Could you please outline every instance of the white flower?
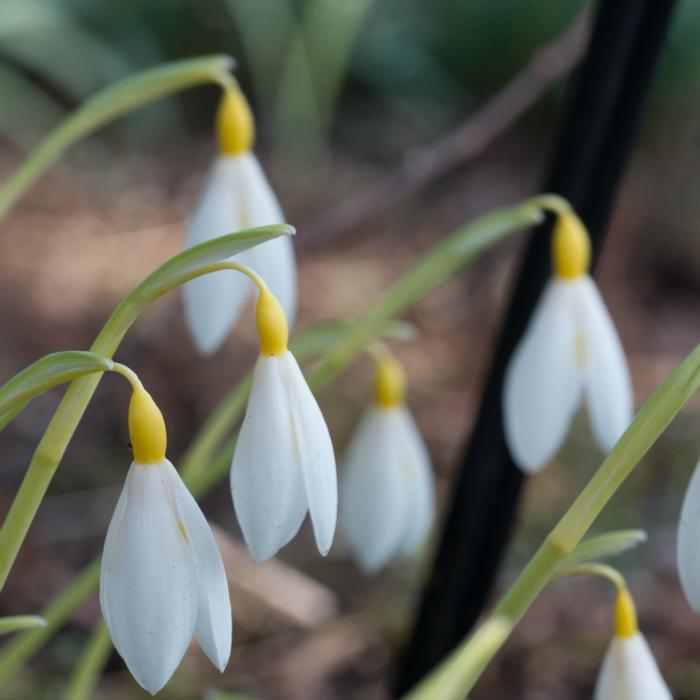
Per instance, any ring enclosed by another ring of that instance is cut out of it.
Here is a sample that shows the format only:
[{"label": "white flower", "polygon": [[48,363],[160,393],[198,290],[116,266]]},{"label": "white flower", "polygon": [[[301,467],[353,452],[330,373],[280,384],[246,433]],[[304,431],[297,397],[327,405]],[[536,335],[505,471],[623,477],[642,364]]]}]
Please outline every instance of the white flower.
[{"label": "white flower", "polygon": [[405,405],[391,407],[373,406],[366,412],[351,441],[341,477],[340,490],[340,523],[342,532],[360,565],[369,573],[379,570],[395,557],[411,557],[422,547],[428,535],[434,514],[434,494],[433,475],[429,456],[416,425]]},{"label": "white flower", "polygon": [[700,612],[700,558],[698,548],[698,543],[700,535],[700,462],[698,462],[687,489],[682,506],[677,541],[677,562],[681,584],[686,597],[692,607],[696,612]]},{"label": "white flower", "polygon": [[595,700],[672,700],[672,696],[661,675],[647,643],[641,633],[637,632],[630,636],[623,637],[615,636],[609,645],[595,688]]},{"label": "white flower", "polygon": [[[243,111],[249,109],[240,95],[227,95],[223,97],[218,124],[221,153],[213,165],[186,235],[185,248],[246,228],[284,223],[284,216],[255,156],[250,149],[252,142],[252,122],[246,123]],[[185,285],[183,292],[185,316],[197,347],[202,354],[209,354],[218,349],[239,316],[242,306],[253,290],[250,281],[227,270],[213,273],[192,280]],[[294,319],[296,308],[296,268],[292,243],[289,237],[283,236],[259,245],[231,258],[252,268],[264,278],[280,301],[290,322]]]},{"label": "white flower", "polygon": [[107,533],[101,567],[100,602],[106,624],[115,647],[140,685],[153,694],[162,688],[176,669],[195,634],[204,652],[222,672],[227,664],[231,647],[232,623],[227,581],[221,557],[208,523],[171,463],[165,460],[158,464],[132,464]]},{"label": "white flower", "polygon": [[560,272],[565,263],[559,262],[560,271],[548,284],[506,372],[503,400],[504,424],[507,441],[514,460],[525,472],[537,471],[554,455],[564,441],[571,421],[584,395],[594,437],[602,450],[609,451],[627,427],[632,417],[633,399],[630,378],[623,350],[609,314],[593,280],[578,267],[574,274]]},{"label": "white flower", "polygon": [[332,543],[337,518],[337,496],[336,467],[332,444],[326,423],[293,355],[288,351],[273,355],[261,354],[255,366],[252,389],[245,417],[239,435],[231,466],[231,488],[235,511],[247,545],[255,561],[259,563],[271,557],[295,536],[308,510],[310,514],[317,546],[322,555],[326,555]]}]

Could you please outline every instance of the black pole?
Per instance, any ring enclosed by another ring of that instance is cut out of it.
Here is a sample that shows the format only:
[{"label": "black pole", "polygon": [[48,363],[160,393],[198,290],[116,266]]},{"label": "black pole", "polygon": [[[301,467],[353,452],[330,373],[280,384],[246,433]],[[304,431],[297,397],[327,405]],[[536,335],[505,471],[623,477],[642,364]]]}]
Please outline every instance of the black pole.
[{"label": "black pole", "polygon": [[[397,692],[402,695],[449,653],[468,632],[483,610],[508,542],[524,480],[522,472],[514,465],[506,446],[502,420],[501,399],[505,369],[551,272],[549,258],[549,221],[532,235],[513,291],[469,446],[458,478],[431,574],[427,581],[414,629],[399,670]],[[559,193],[570,201],[590,229],[595,263],[600,253],[617,188],[634,141],[642,106],[667,32],[675,0],[601,0],[587,52],[586,53],[543,191]]]}]

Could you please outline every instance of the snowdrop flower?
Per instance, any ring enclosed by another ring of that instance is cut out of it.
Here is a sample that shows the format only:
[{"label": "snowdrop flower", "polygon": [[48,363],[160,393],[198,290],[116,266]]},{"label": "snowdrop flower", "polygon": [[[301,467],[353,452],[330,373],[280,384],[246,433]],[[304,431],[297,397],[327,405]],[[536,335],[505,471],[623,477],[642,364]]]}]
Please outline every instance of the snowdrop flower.
[{"label": "snowdrop flower", "polygon": [[590,257],[590,243],[585,227],[572,210],[560,211],[553,236],[552,254],[554,277],[547,286],[506,372],[503,405],[506,439],[515,462],[526,472],[538,471],[557,451],[565,439],[571,421],[584,395],[594,437],[601,449],[609,451],[627,427],[632,417],[633,401],[631,384],[624,353],[612,321],[594,282],[587,273]]},{"label": "snowdrop flower", "polygon": [[225,669],[231,651],[232,621],[228,587],[222,559],[207,521],[173,466],[165,457],[166,433],[162,413],[131,370],[115,363],[115,368],[129,378],[134,388],[129,408],[129,427],[134,459],[108,529],[102,559],[100,583],[100,606],[114,646],[139,684],[154,695],[165,685],[178,666],[194,635],[205,653],[221,672]]},{"label": "snowdrop flower", "polygon": [[293,355],[287,350],[288,330],[283,308],[259,277],[259,294],[256,311],[260,348],[260,354],[254,370],[252,388],[244,420],[241,427],[231,467],[231,491],[236,514],[246,543],[254,560],[259,563],[271,557],[295,536],[308,510],[312,523],[317,547],[322,555],[326,555],[333,540],[337,514],[337,491],[335,459],[329,432],[320,410]]},{"label": "snowdrop flower", "polygon": [[698,462],[685,495],[681,511],[677,542],[677,559],[680,581],[687,600],[691,606],[696,612],[700,612],[700,556],[698,556],[698,538],[700,534],[700,462]]},{"label": "snowdrop flower", "polygon": [[368,409],[351,440],[341,478],[340,497],[340,523],[341,529],[358,563],[366,572],[375,572],[395,558],[415,555],[426,541],[434,514],[434,491],[433,474],[429,456],[419,432],[404,402],[405,384],[402,368],[392,356],[378,355],[374,405]]},{"label": "snowdrop flower", "polygon": [[615,635],[609,646],[596,684],[594,700],[672,700],[672,696],[661,675],[647,642],[638,630],[636,612],[633,600],[625,587],[618,591],[616,610],[616,624]]},{"label": "snowdrop flower", "polygon": [[[254,131],[253,118],[246,100],[238,89],[224,90],[217,117],[217,128],[220,153],[210,172],[186,236],[185,248],[242,229],[284,222],[284,216],[252,150]],[[246,299],[252,291],[250,281],[241,276],[228,274],[224,271],[202,276],[187,283],[183,289],[185,317],[198,350],[206,355],[217,350],[236,321]],[[288,237],[279,237],[230,258],[251,267],[268,280],[273,292],[281,302],[288,319],[293,322],[296,306],[296,268],[292,243]]]}]

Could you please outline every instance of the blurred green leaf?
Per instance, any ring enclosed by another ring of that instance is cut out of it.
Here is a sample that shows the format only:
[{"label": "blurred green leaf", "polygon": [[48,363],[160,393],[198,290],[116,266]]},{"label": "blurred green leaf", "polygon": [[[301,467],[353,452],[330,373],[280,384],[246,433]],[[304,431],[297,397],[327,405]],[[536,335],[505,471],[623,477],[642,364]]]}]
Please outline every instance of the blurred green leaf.
[{"label": "blurred green leaf", "polygon": [[48,624],[44,618],[34,615],[19,615],[17,616],[0,617],[0,635],[3,635],[18,631],[31,629],[39,627],[44,627]]},{"label": "blurred green leaf", "polygon": [[582,563],[618,555],[623,553],[647,541],[646,531],[632,529],[610,532],[588,538],[579,543],[572,553],[567,556],[561,563],[561,568],[570,568]]}]

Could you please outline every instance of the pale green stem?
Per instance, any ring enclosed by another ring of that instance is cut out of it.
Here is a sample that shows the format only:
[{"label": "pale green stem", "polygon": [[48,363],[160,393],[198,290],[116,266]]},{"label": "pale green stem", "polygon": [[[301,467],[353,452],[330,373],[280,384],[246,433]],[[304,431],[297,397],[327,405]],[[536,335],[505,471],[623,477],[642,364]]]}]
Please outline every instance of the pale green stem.
[{"label": "pale green stem", "polygon": [[66,149],[80,139],[120,116],[143,105],[179,91],[205,83],[216,83],[224,87],[230,85],[232,60],[225,56],[213,56],[174,62],[148,70],[118,82],[91,97],[44,138],[33,151],[5,181],[0,187],[0,219],[4,216],[18,199],[56,162]]},{"label": "pale green stem", "polygon": [[[575,548],[590,526],[629,474],[655,442],[681,408],[700,386],[700,345],[698,345],[673,372],[664,383],[641,408],[628,428],[587,485],[542,544],[513,585],[500,601],[488,619],[504,620],[511,631],[540,592],[560,569],[561,565]],[[468,675],[458,693],[427,693],[425,688],[435,688],[432,673],[410,694],[411,700],[450,700],[464,697],[473,687],[488,663],[498,650],[499,646]],[[460,649],[469,644],[468,637],[444,664],[452,664]],[[438,675],[444,672],[442,664],[434,673]]]},{"label": "pale green stem", "polygon": [[100,563],[98,559],[88,565],[44,610],[41,615],[46,621],[46,625],[20,634],[6,643],[0,651],[0,688],[6,688],[8,679],[15,668],[34,653],[63,625],[73,612],[86,598],[92,594],[99,580]]},{"label": "pale green stem", "polygon": [[35,615],[18,615],[0,618],[0,635],[9,634],[15,632],[46,626],[46,620],[39,616]]},{"label": "pale green stem", "polygon": [[[21,546],[49,485],[81,418],[101,379],[100,374],[83,377],[72,382],[37,447],[21,485],[0,530],[0,589],[3,588]],[[154,299],[140,298],[138,288],[114,311],[90,349],[94,352],[108,358],[112,357],[124,336],[144,307]],[[221,262],[202,267],[188,273],[179,283],[212,272],[228,269],[242,271],[237,263]],[[163,285],[156,290],[156,298],[179,285]]]},{"label": "pale green stem", "polygon": [[565,578],[583,575],[591,575],[605,578],[614,584],[618,592],[627,590],[627,585],[623,576],[618,570],[609,565],[595,562],[591,562],[561,569],[555,574],[554,579]]},{"label": "pale green stem", "polygon": [[108,630],[104,622],[99,622],[96,627],[78,662],[64,696],[64,700],[90,700],[93,696],[93,691],[98,682],[105,664],[109,658],[112,646]]}]

